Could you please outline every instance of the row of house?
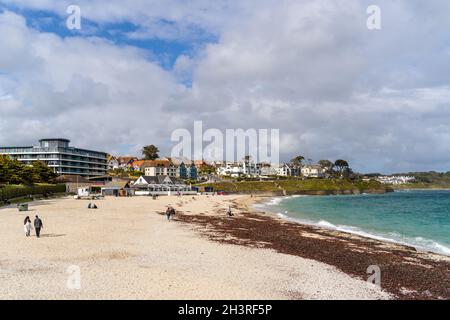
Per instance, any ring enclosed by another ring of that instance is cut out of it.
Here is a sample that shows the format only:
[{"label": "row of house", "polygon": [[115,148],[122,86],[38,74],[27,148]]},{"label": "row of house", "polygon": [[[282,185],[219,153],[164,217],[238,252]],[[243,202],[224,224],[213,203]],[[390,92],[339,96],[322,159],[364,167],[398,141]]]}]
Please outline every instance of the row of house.
[{"label": "row of house", "polygon": [[151,177],[166,176],[174,178],[197,180],[198,176],[198,169],[195,162],[190,162],[176,159],[164,158],[153,160],[142,160],[132,157],[112,157],[108,163],[110,170],[119,169],[129,170],[139,172],[143,172],[146,176]]},{"label": "row of house", "polygon": [[141,160],[131,157],[119,157],[113,158],[109,161],[110,169],[122,169],[142,172],[147,176],[153,177],[162,176],[167,176],[175,178],[197,180],[199,168],[208,167],[213,169],[218,176],[227,176],[235,178],[246,177],[254,178],[276,176],[284,177],[295,176],[301,176],[309,178],[327,178],[326,169],[318,165],[307,165],[297,166],[285,163],[276,165],[264,163],[257,163],[251,160],[251,158],[246,158],[239,162],[214,162],[208,163],[202,160],[197,161],[193,161],[171,158],[163,158],[155,160]]},{"label": "row of house", "polygon": [[230,162],[224,163],[218,166],[216,172],[220,176],[227,176],[235,178],[244,177],[260,177],[279,176],[283,177],[296,176],[301,176],[309,178],[324,178],[327,176],[326,169],[318,165],[307,165],[297,166],[290,164],[279,164],[275,165],[251,162],[253,161],[246,159],[240,162]]}]

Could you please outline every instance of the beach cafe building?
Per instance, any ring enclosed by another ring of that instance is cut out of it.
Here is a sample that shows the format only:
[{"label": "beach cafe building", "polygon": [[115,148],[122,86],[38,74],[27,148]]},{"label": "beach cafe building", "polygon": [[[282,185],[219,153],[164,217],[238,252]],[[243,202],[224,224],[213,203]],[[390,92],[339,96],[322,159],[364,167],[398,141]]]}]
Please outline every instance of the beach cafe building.
[{"label": "beach cafe building", "polygon": [[133,185],[135,191],[135,195],[172,195],[183,194],[181,195],[197,194],[197,191],[192,189],[190,185],[188,185],[181,181],[173,177],[165,176],[141,176]]},{"label": "beach cafe building", "polygon": [[134,190],[130,188],[130,183],[127,181],[116,181],[114,182],[110,182],[105,185],[105,186],[101,187],[101,194],[104,196],[125,197],[134,195]]}]

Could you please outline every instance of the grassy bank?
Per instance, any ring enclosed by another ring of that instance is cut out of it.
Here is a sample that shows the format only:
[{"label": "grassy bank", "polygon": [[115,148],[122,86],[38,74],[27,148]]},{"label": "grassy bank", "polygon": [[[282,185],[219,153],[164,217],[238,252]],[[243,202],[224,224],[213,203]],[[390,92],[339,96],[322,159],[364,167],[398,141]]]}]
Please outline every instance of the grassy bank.
[{"label": "grassy bank", "polygon": [[267,193],[293,195],[296,194],[346,194],[371,193],[383,193],[391,190],[377,181],[353,181],[342,179],[310,179],[306,180],[288,179],[289,180],[265,181],[260,181],[226,182],[209,184],[205,186],[213,187],[217,191],[224,191],[228,193]]},{"label": "grassy bank", "polygon": [[450,184],[430,183],[412,183],[410,184],[398,185],[392,186],[393,189],[398,190],[418,189],[428,189],[433,190],[450,189]]}]

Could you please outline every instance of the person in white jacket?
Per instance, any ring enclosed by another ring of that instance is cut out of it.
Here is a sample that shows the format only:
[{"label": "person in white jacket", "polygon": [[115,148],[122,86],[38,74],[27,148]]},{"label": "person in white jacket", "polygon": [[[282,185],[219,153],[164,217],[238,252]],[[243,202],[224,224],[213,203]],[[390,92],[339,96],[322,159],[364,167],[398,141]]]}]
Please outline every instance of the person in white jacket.
[{"label": "person in white jacket", "polygon": [[29,216],[27,216],[24,221],[24,230],[26,237],[29,237],[31,233],[32,228],[32,224],[31,220]]}]

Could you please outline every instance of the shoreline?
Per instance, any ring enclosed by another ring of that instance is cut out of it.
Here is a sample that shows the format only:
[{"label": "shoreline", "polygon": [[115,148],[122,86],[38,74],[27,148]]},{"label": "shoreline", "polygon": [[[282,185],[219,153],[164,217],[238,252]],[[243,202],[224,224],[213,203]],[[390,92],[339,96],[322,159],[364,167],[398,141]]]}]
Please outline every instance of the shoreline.
[{"label": "shoreline", "polygon": [[[303,221],[303,220],[288,216],[283,213],[277,213],[269,209],[256,207],[256,205],[268,206],[270,201],[265,200],[266,196],[258,199],[253,203],[249,203],[244,207],[248,211],[254,211],[272,215],[274,218],[289,222],[298,223],[302,225],[315,227],[330,231],[341,232],[345,234],[349,234],[358,236],[369,239],[412,248],[418,252],[428,254],[432,254],[445,257],[450,259],[450,254],[446,254],[441,252],[436,252],[424,247],[417,246],[411,243],[403,242],[399,240],[388,238],[383,235],[378,235],[362,229],[358,231],[359,232],[339,229],[337,226],[330,225],[329,227],[312,222]],[[283,200],[299,196],[299,195],[290,195],[291,196],[286,196],[266,197],[272,200],[277,199]],[[442,246],[447,249],[448,248],[432,239],[426,239],[433,242],[437,245]],[[349,228],[354,226],[348,225]],[[309,196],[307,195],[300,195],[301,196]]]},{"label": "shoreline", "polygon": [[[377,238],[350,232],[351,231],[344,231],[314,224],[313,223],[309,224],[298,219],[292,218],[287,216],[281,217],[277,214],[273,212],[264,210],[263,209],[255,208],[254,205],[261,204],[267,204],[267,199],[282,198],[287,198],[294,197],[299,195],[288,195],[289,196],[278,197],[274,197],[266,196],[248,200],[242,199],[236,201],[238,206],[242,209],[249,212],[253,212],[257,214],[268,215],[274,219],[278,220],[282,222],[289,222],[298,224],[309,227],[320,229],[324,231],[328,231],[334,233],[341,233],[344,235],[353,236],[363,238],[369,240],[378,241],[390,245],[403,247],[416,252],[420,254],[431,256],[435,259],[439,260],[448,261],[450,264],[450,255],[447,255],[440,253],[427,250],[418,249],[412,245],[398,242],[394,240],[390,241],[386,239],[381,239]],[[299,196],[310,196],[308,195],[301,195]]]},{"label": "shoreline", "polygon": [[[210,240],[225,243],[249,247],[269,248],[278,252],[315,260],[331,265],[351,276],[363,279],[367,278],[367,270],[361,266],[378,265],[382,273],[381,287],[399,299],[450,299],[450,257],[432,252],[418,251],[412,246],[376,239],[351,233],[322,227],[282,218],[273,213],[255,209],[253,205],[275,198],[268,196],[245,196],[233,201],[235,209],[240,211],[239,216],[229,219],[221,217],[211,217],[191,216],[183,218],[184,222],[202,227],[201,233]],[[421,278],[417,279],[413,275],[421,274]]]},{"label": "shoreline", "polygon": [[403,191],[450,191],[450,187],[444,188],[446,187],[439,187],[433,188],[435,187],[431,187],[427,188],[403,188],[405,189],[399,188],[393,188],[394,192]]}]

